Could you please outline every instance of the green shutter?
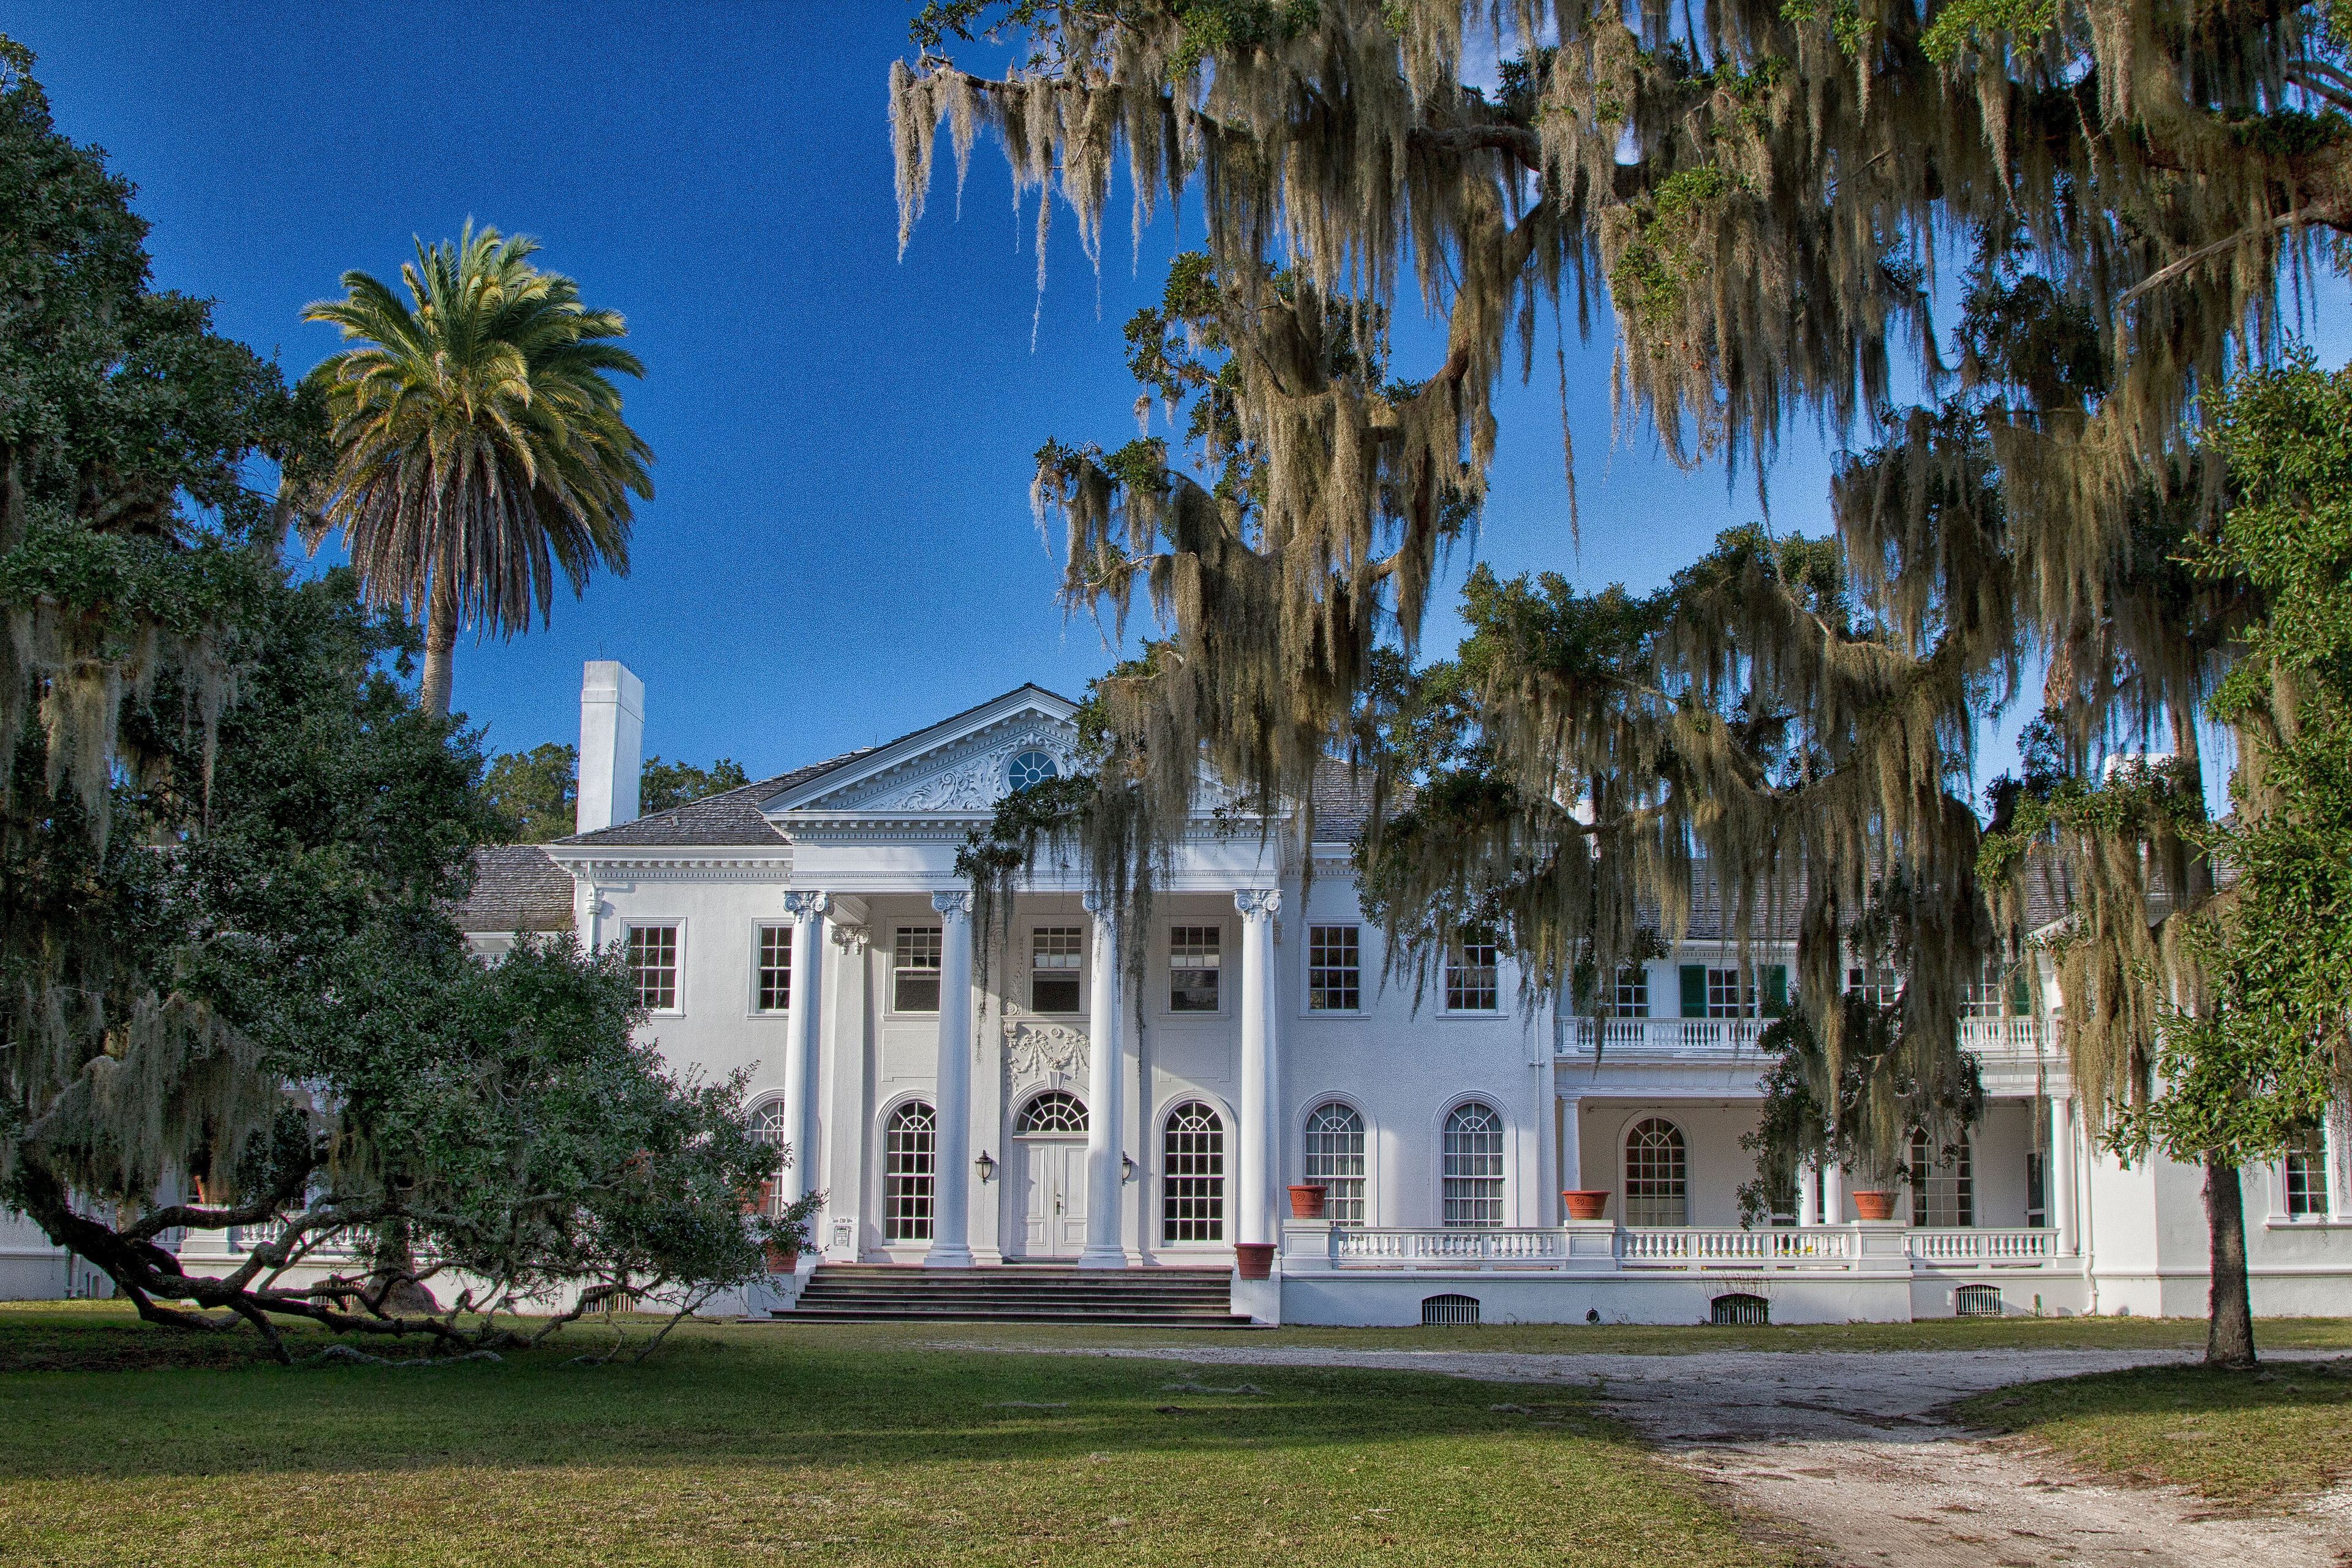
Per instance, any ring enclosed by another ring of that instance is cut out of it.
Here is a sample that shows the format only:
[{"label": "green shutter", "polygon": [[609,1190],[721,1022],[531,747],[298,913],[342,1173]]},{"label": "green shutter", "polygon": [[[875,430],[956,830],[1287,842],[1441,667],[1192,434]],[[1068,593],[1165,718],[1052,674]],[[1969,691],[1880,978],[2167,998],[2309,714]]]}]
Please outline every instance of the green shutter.
[{"label": "green shutter", "polygon": [[1685,964],[1680,967],[1681,1016],[1704,1018],[1707,1012],[1706,972],[1704,965]]},{"label": "green shutter", "polygon": [[2012,974],[2009,995],[2010,1011],[2012,1016],[2024,1017],[2032,1015],[2032,1009],[2029,974],[2021,965]]},{"label": "green shutter", "polygon": [[1782,963],[1765,966],[1763,1014],[1769,1017],[1778,1017],[1787,1014],[1789,1003],[1788,969]]}]

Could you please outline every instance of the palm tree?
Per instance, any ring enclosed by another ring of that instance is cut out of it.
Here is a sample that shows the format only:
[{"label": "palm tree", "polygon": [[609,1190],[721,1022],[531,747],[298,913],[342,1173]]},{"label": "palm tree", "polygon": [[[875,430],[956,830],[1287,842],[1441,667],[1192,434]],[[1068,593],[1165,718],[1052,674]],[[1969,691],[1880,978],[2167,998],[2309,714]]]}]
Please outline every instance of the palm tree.
[{"label": "palm tree", "polygon": [[354,344],[323,362],[308,379],[323,395],[331,422],[331,466],[301,499],[309,545],[341,527],[371,603],[424,617],[425,653],[420,702],[435,714],[449,711],[452,653],[461,624],[509,636],[550,616],[558,570],[578,595],[597,563],[625,575],[632,494],[650,499],[650,447],[625,424],[614,373],[642,377],[642,363],[610,341],[626,334],[619,313],[584,308],[573,280],[530,265],[537,242],[467,225],[457,244],[416,245],[416,258],[401,268],[408,301],[366,271],[345,272],[346,298],[307,306],[303,320],[335,323]]}]

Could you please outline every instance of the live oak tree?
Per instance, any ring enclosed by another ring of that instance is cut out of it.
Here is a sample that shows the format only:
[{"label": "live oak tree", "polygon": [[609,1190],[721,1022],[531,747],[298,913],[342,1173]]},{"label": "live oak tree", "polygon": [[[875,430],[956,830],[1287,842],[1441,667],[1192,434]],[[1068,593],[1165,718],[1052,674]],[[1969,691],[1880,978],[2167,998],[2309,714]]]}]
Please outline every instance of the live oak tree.
[{"label": "live oak tree", "polygon": [[[508,823],[510,840],[516,843],[545,843],[572,833],[576,826],[577,748],[551,742],[525,752],[502,753],[490,760],[484,783],[494,807]],[[667,762],[657,754],[646,757],[641,768],[639,813],[648,815],[748,784],[749,777],[738,762],[722,757],[707,768],[689,763]]]},{"label": "live oak tree", "polygon": [[[1438,563],[1475,515],[1495,445],[1494,388],[1604,307],[1616,337],[1615,395],[1679,459],[1765,466],[1790,419],[1818,418],[1849,444],[1833,495],[1835,585],[1752,547],[1696,569],[1637,637],[1578,639],[1618,614],[1527,584],[1528,623],[1464,679],[1486,795],[1455,829],[1404,836],[1376,813],[1370,853],[1404,857],[1403,935],[1494,912],[1542,989],[1626,959],[1648,908],[1671,925],[1691,864],[1704,858],[1739,910],[1799,898],[1801,1009],[1821,1113],[1840,1101],[1848,1028],[1839,951],[1882,931],[1909,966],[1896,1029],[1943,1074],[1957,1074],[1956,1005],[1988,957],[2020,960],[2014,886],[1990,900],[1977,882],[1979,824],[1961,794],[1979,721],[2014,702],[2036,663],[2066,768],[2094,775],[2103,752],[2158,736],[2195,770],[2199,719],[2260,598],[2241,577],[2194,577],[2177,561],[2211,542],[2228,497],[2225,469],[2198,442],[2196,406],[2240,363],[2274,354],[2293,285],[2333,275],[2352,216],[2344,21],[2332,5],[2198,0],[1754,0],[1633,9],[1346,0],[935,0],[916,21],[919,57],[891,78],[902,237],[921,216],[943,127],[962,175],[978,132],[995,132],[1044,237],[1058,195],[1096,258],[1121,154],[1136,226],[1189,191],[1203,216],[1203,247],[1171,312],[1198,374],[1139,373],[1200,449],[1190,465],[1152,444],[1049,446],[1039,455],[1037,501],[1067,525],[1066,602],[1117,617],[1148,596],[1165,629],[1149,659],[1101,684],[1104,788],[1129,804],[1074,813],[1097,876],[1190,812],[1199,756],[1259,802],[1309,801],[1315,773],[1344,755],[1402,777],[1366,724],[1388,656],[1411,658]],[[1443,358],[1402,367],[1373,353],[1401,290],[1443,324]],[[971,75],[948,51],[981,33],[1016,49],[1003,78]],[[1908,1113],[1882,1101],[1856,1119],[1882,1163]],[[1473,49],[1502,62],[1487,91],[1463,83]],[[1939,331],[1935,310],[1958,291],[1960,320]]]},{"label": "live oak tree", "polygon": [[[245,482],[249,464],[320,461],[316,413],[247,349],[211,331],[204,303],[152,290],[128,184],[55,132],[27,51],[0,38],[0,1199],[105,1271],[150,1320],[189,1326],[303,1320],[355,1331],[497,1343],[559,1284],[673,1290],[689,1301],[761,1271],[762,1225],[742,1213],[777,1162],[749,1132],[737,1080],[681,1080],[634,1033],[640,1016],[618,959],[530,942],[490,967],[473,961],[447,910],[465,893],[472,848],[496,835],[471,741],[403,691],[415,637],[363,605],[348,570],[299,584],[278,555],[284,512]],[[419,1266],[298,1288],[286,1271],[351,1240],[363,1271],[386,1234]],[[247,1227],[252,1247],[216,1278],[190,1273],[164,1242],[176,1230]],[[404,1311],[401,1292],[423,1274],[459,1282],[446,1311]]]},{"label": "live oak tree", "polygon": [[420,700],[430,712],[448,711],[455,642],[463,624],[510,635],[549,616],[559,575],[578,595],[597,565],[625,575],[634,497],[651,498],[650,448],[625,420],[615,375],[642,376],[642,363],[614,341],[626,333],[619,313],[583,306],[574,280],[532,265],[537,241],[468,226],[457,243],[419,244],[400,275],[407,299],[363,270],[343,274],[344,299],[311,304],[303,318],[333,324],[357,344],[322,361],[307,381],[328,412],[332,460],[301,472],[302,484],[289,489],[313,545],[330,531],[342,531],[371,603],[413,613],[425,626],[425,660]]}]

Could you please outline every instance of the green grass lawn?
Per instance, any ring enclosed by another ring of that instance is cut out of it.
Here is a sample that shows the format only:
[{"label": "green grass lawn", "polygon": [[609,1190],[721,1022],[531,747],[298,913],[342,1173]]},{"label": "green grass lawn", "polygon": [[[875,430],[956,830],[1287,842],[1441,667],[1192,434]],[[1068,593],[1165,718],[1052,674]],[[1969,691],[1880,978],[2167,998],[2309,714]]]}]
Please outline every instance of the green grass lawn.
[{"label": "green grass lawn", "polygon": [[[1617,1429],[1564,1396],[1405,1374],[1260,1370],[1227,1374],[1160,1363],[922,1350],[905,1333],[691,1325],[644,1366],[566,1364],[595,1337],[503,1363],[419,1368],[278,1366],[245,1359],[242,1339],[196,1342],[138,1327],[114,1308],[0,1311],[0,1366],[74,1365],[98,1370],[12,1370],[0,1376],[0,1532],[14,1564],[726,1564],[799,1560],[845,1564],[1333,1563],[1725,1565],[1780,1563]],[[1205,1360],[1226,1337],[1198,1338]]]},{"label": "green grass lawn", "polygon": [[[2352,1361],[2273,1363],[2254,1373],[2216,1372],[2199,1365],[2156,1368],[2021,1385],[1962,1401],[1954,1409],[1972,1425],[2025,1435],[2076,1463],[2127,1480],[2183,1486],[2220,1503],[2257,1508],[2294,1502],[2352,1478]],[[2257,1325],[2257,1341],[2276,1349],[2284,1342]]]}]

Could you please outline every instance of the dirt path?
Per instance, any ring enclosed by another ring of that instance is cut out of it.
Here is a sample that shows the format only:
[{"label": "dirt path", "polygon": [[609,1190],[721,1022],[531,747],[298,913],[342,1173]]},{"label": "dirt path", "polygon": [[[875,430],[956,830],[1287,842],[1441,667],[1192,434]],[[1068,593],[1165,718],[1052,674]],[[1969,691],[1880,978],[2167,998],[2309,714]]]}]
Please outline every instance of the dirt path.
[{"label": "dirt path", "polygon": [[1219,1344],[1210,1357],[1196,1346],[1078,1352],[1224,1365],[1328,1365],[1429,1372],[1491,1381],[1578,1385],[1726,1496],[1736,1510],[1785,1520],[1842,1568],[2040,1568],[2046,1563],[2101,1568],[2301,1568],[2352,1563],[2352,1521],[2335,1510],[2270,1518],[2214,1517],[2197,1498],[2168,1489],[2118,1489],[2058,1471],[2012,1446],[1975,1439],[1930,1415],[1948,1401],[2011,1384],[2189,1359],[2188,1352],[2074,1351],[1696,1353],[1651,1356],[1331,1350]]}]

